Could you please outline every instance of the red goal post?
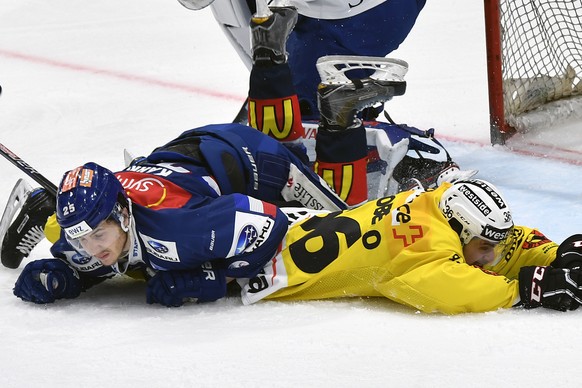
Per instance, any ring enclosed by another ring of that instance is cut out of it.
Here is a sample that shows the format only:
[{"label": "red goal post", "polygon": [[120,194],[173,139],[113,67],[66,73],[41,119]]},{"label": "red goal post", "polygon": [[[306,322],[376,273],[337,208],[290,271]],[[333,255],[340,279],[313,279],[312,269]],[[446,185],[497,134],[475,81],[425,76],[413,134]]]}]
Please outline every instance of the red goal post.
[{"label": "red goal post", "polygon": [[495,144],[502,144],[516,132],[524,132],[536,128],[549,127],[557,123],[574,118],[582,118],[582,0],[484,0],[485,15],[491,141]]}]

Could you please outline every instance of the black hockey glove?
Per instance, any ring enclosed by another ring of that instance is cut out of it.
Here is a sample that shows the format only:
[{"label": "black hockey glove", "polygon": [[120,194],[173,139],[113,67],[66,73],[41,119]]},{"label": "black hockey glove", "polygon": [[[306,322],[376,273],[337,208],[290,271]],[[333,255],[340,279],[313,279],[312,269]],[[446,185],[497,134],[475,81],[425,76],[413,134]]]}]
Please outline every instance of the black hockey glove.
[{"label": "black hockey glove", "polygon": [[80,295],[81,289],[81,282],[78,274],[76,270],[70,267],[62,260],[53,258],[33,261],[26,265],[16,282],[13,291],[14,295],[24,300],[39,304],[52,303],[57,299],[67,298],[68,299],[75,298]]},{"label": "black hockey glove", "polygon": [[559,268],[582,268],[582,234],[577,234],[569,237],[560,244],[557,250],[556,255],[556,259],[550,264],[554,267]]},{"label": "black hockey glove", "polygon": [[209,263],[205,263],[202,269],[178,271],[160,271],[148,281],[147,292],[147,304],[159,303],[168,307],[178,307],[183,305],[185,301],[210,302],[221,298],[226,295],[226,278],[222,270],[213,269]]},{"label": "black hockey glove", "polygon": [[574,310],[582,303],[582,270],[578,269],[570,269],[536,266],[522,267],[519,274],[520,298],[525,308],[535,308],[540,306],[561,311]]}]

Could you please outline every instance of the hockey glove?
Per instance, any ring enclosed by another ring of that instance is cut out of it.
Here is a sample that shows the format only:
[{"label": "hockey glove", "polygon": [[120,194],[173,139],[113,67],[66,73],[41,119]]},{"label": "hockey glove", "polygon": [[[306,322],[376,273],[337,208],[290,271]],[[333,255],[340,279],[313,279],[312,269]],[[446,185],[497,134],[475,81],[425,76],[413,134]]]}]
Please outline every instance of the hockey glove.
[{"label": "hockey glove", "polygon": [[57,299],[67,298],[68,299],[75,298],[80,295],[81,289],[81,282],[78,274],[76,270],[70,267],[62,260],[53,258],[33,261],[26,265],[16,282],[13,291],[14,295],[24,300],[39,304],[52,303]]},{"label": "hockey glove", "polygon": [[552,262],[551,266],[558,268],[578,268],[582,267],[582,234],[577,234],[571,236],[562,242],[559,246],[556,253],[556,259]]},{"label": "hockey glove", "polygon": [[573,310],[579,307],[582,302],[582,270],[578,269],[569,269],[535,266],[522,267],[519,274],[519,284],[521,300],[525,308],[535,308],[540,306],[561,311]]},{"label": "hockey glove", "polygon": [[226,293],[226,278],[222,270],[214,269],[209,263],[205,263],[202,268],[194,270],[176,271],[160,271],[148,281],[147,292],[147,304],[159,303],[168,307],[178,307],[183,305],[185,301],[210,302],[224,297]]}]

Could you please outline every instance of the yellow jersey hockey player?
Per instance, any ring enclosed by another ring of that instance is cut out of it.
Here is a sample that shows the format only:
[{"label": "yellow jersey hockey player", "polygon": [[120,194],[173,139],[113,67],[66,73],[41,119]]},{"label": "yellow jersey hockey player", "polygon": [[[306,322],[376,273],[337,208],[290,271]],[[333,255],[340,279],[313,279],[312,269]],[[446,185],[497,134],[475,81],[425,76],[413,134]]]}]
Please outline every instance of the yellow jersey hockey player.
[{"label": "yellow jersey hockey player", "polygon": [[[289,218],[299,220],[290,228],[277,255],[264,268],[260,275],[241,284],[243,303],[248,304],[264,299],[289,300],[303,300],[358,296],[387,298],[425,312],[439,312],[448,314],[488,311],[522,305],[528,308],[541,306],[561,310],[575,309],[581,302],[582,291],[578,285],[582,281],[581,270],[548,267],[555,259],[558,246],[534,229],[514,225],[508,205],[494,185],[481,180],[469,180],[444,184],[432,192],[410,191],[372,201],[352,210],[314,214],[308,211],[294,212],[288,209]],[[563,242],[561,259],[556,260],[562,267],[575,266],[566,257],[578,248],[575,258],[580,258],[582,236],[578,235]]]}]

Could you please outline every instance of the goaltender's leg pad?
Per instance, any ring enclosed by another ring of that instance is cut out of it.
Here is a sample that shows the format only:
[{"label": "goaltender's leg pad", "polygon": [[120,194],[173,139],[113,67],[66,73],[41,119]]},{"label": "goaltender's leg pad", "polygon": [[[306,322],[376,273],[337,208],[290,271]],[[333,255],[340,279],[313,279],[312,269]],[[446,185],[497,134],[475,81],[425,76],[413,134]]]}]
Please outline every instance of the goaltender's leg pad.
[{"label": "goaltender's leg pad", "polygon": [[367,142],[368,146],[375,147],[378,153],[379,158],[386,163],[385,170],[381,175],[378,184],[378,188],[375,197],[377,198],[397,194],[399,183],[393,177],[393,171],[407,153],[409,149],[409,138],[402,138],[393,144],[386,131],[381,129],[373,128],[366,128]]}]

